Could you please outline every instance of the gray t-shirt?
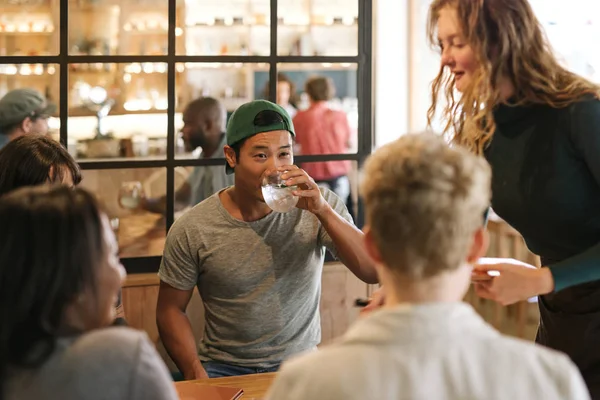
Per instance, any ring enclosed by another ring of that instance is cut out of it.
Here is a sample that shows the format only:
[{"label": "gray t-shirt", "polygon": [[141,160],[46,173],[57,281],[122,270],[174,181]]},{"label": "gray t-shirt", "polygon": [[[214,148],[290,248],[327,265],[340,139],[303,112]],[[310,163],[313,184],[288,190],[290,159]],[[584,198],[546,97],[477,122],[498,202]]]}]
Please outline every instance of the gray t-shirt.
[{"label": "gray t-shirt", "polygon": [[124,327],[111,327],[91,332],[77,337],[60,339],[53,354],[42,366],[34,370],[24,370],[12,371],[6,383],[6,400],[130,400],[177,400],[178,396],[167,368],[151,343],[145,333]]},{"label": "gray t-shirt", "polygon": [[[320,328],[319,305],[321,286],[321,276],[326,248],[335,255],[335,250],[331,239],[315,215],[305,210],[295,209],[287,213],[273,212],[258,221],[246,222],[235,219],[225,210],[217,193],[195,207],[175,222],[168,234],[159,274],[162,281],[180,290],[191,290],[196,284],[205,306],[205,333],[199,347],[200,360],[211,360],[243,366],[266,368],[276,365],[291,355],[314,348],[320,341]],[[321,189],[324,197],[337,213],[351,223],[352,219],[342,201],[329,189]]]}]

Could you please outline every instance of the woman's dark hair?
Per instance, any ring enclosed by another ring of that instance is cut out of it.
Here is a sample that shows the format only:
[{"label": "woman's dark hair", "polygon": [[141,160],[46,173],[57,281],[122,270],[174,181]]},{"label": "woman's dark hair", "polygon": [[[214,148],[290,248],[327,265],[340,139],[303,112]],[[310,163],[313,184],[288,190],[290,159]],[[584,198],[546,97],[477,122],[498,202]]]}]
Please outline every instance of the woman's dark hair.
[{"label": "woman's dark hair", "polygon": [[73,158],[61,144],[50,138],[39,135],[25,135],[10,142],[0,150],[0,196],[20,187],[38,185],[48,182],[61,182],[67,173],[71,173],[75,186],[81,181],[81,170]]},{"label": "woman's dark hair", "polygon": [[20,188],[0,198],[0,322],[0,400],[8,372],[13,368],[34,368],[44,363],[53,352],[66,308],[87,288],[95,289],[96,274],[108,251],[103,235],[102,211],[92,194],[81,188],[72,189],[65,186],[42,185],[33,187]]}]

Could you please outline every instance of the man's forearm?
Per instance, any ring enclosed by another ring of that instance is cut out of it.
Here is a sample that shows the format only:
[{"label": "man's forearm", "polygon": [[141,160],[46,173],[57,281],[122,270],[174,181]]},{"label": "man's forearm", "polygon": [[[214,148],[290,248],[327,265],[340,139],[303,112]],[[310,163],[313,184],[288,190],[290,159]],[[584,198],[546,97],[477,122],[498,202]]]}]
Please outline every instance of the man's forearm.
[{"label": "man's forearm", "polygon": [[363,232],[340,216],[334,209],[328,206],[326,210],[317,216],[325,229],[331,238],[341,261],[360,279],[365,282],[373,284],[378,282],[377,276],[373,261],[366,251]]},{"label": "man's forearm", "polygon": [[163,196],[159,198],[153,198],[145,199],[142,204],[142,208],[147,211],[158,214],[166,214],[166,198],[167,197]]},{"label": "man's forearm", "polygon": [[167,352],[184,376],[185,379],[195,379],[195,369],[199,363],[194,336],[189,319],[185,313],[177,309],[168,309],[166,310],[158,310],[157,315],[157,324],[160,336]]},{"label": "man's forearm", "polygon": [[[166,197],[162,195],[162,197],[154,199],[148,199],[144,200],[142,207],[145,210],[153,213],[165,215],[166,211]],[[187,203],[183,203],[176,198],[174,205],[174,211],[177,212],[182,210],[186,208]]]}]

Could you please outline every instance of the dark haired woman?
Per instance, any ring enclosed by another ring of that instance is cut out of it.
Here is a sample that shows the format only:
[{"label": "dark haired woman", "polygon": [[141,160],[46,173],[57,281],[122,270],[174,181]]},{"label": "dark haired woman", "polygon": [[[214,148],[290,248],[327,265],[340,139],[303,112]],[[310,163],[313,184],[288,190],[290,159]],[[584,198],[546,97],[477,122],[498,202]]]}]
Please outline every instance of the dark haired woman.
[{"label": "dark haired woman", "polygon": [[116,241],[107,217],[99,208],[93,196],[84,189],[45,185],[18,189],[0,198],[0,321],[0,396],[3,400],[58,399],[62,400],[177,399],[177,395],[166,367],[145,334],[125,327],[106,328],[114,319],[114,305],[125,272],[118,259]]},{"label": "dark haired woman", "polygon": [[[0,150],[0,196],[20,187],[41,185],[47,183],[54,183],[61,184],[71,187],[78,185],[82,179],[80,167],[73,158],[61,144],[50,138],[39,135],[25,135],[13,140]],[[120,325],[126,325],[120,294],[119,295],[115,324]]]}]

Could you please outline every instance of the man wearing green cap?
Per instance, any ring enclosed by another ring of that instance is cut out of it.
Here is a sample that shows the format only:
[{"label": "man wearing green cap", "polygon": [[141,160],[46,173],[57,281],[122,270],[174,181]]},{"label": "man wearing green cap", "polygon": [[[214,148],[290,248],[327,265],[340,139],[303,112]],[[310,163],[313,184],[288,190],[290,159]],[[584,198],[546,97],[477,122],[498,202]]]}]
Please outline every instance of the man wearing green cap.
[{"label": "man wearing green cap", "polygon": [[[304,171],[293,164],[293,149],[294,126],[287,112],[276,104],[261,99],[240,106],[233,114],[227,126],[226,167],[229,174],[235,172],[235,184],[208,198],[175,222],[168,235],[159,273],[161,281],[157,310],[157,322],[161,338],[168,352],[186,379],[239,375],[277,370],[281,362],[294,354],[315,349],[320,340],[319,304],[323,263],[326,249],[333,253],[358,277],[366,282],[375,283],[377,279],[373,264],[363,246],[363,233],[355,227],[343,202],[330,190],[320,188]],[[273,212],[266,204],[261,191],[261,180],[265,171],[274,169],[284,172],[282,176],[288,186],[299,186],[295,193],[300,198],[296,207],[288,213]],[[196,285],[205,306],[205,328],[198,355],[189,320],[184,313]]]},{"label": "man wearing green cap", "polygon": [[40,134],[45,135],[48,131],[48,119],[56,110],[56,105],[49,103],[37,90],[26,88],[11,90],[0,101],[0,148],[10,141],[18,137],[28,134]]}]

